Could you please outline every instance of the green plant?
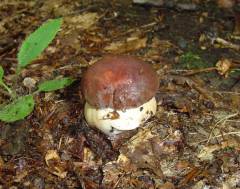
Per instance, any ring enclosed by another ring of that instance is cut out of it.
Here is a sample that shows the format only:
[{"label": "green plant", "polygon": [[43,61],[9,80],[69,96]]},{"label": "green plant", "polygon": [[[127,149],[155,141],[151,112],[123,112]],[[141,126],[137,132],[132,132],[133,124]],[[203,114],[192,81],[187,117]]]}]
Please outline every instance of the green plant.
[{"label": "green plant", "polygon": [[180,59],[178,67],[184,69],[200,69],[205,68],[209,66],[199,55],[191,52],[188,52],[180,56]]},{"label": "green plant", "polygon": [[[0,105],[0,120],[6,122],[12,122],[23,119],[27,116],[33,111],[35,104],[34,99],[34,95],[40,92],[45,92],[54,91],[65,87],[71,84],[75,80],[69,77],[65,77],[60,79],[56,79],[48,81],[45,81],[38,85],[38,90],[30,94],[23,96],[18,96],[15,91],[5,84],[3,80],[4,74],[4,70],[0,65],[0,86],[10,95],[11,99],[10,103],[2,105]],[[62,19],[56,19],[50,20],[45,23],[28,36],[24,41],[18,53],[17,57],[18,63],[16,71],[16,75],[20,75],[19,74],[23,68],[24,68],[40,55],[44,50],[52,41],[61,27]]]}]

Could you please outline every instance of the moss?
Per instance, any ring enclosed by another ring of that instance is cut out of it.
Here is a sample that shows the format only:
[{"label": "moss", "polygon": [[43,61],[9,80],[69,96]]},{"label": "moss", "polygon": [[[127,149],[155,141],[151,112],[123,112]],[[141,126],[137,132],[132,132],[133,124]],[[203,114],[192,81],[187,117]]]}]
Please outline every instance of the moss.
[{"label": "moss", "polygon": [[202,59],[199,55],[196,54],[191,52],[188,52],[186,53],[181,56],[180,55],[179,65],[178,63],[177,68],[186,69],[199,69],[209,67],[208,63]]}]

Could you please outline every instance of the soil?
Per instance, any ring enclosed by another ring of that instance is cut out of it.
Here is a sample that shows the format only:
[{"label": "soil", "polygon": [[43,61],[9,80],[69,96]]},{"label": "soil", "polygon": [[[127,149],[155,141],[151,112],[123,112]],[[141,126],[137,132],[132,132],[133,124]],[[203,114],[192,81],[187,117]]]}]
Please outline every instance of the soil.
[{"label": "soil", "polygon": [[[68,188],[89,189],[135,189],[231,189],[240,188],[240,52],[240,16],[238,4],[233,7],[223,8],[214,1],[203,0],[183,1],[173,1],[172,5],[166,4],[159,6],[134,4],[129,0],[116,1],[98,0],[47,0],[43,1],[25,0],[0,1],[0,64],[4,70],[4,81],[21,96],[32,92],[38,87],[32,83],[27,85],[23,82],[26,77],[37,83],[47,80],[67,76],[76,79],[72,85],[54,92],[38,93],[35,97],[35,110],[23,120],[10,123],[0,122],[0,188],[21,189],[64,189]],[[151,64],[158,74],[160,82],[160,86],[156,95],[158,106],[157,114],[136,130],[124,132],[118,136],[110,138],[86,123],[83,113],[84,101],[80,87],[82,75],[88,67],[107,54],[123,54],[134,55]],[[42,54],[22,71],[17,79],[15,73],[18,61],[17,54],[20,47],[25,38],[47,20],[60,17],[64,18],[61,28],[54,40]],[[1,88],[0,93],[0,103],[6,103],[10,101],[8,94]]]}]

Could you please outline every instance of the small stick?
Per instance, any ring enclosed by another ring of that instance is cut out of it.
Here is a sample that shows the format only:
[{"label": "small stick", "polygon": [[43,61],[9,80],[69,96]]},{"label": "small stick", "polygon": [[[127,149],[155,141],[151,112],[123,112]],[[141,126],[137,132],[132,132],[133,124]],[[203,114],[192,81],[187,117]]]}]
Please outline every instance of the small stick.
[{"label": "small stick", "polygon": [[189,76],[204,72],[208,72],[213,71],[218,69],[215,67],[208,67],[210,68],[205,68],[193,70],[171,70],[170,73],[173,74],[178,74],[178,72],[184,72],[186,73],[182,73],[181,76]]},{"label": "small stick", "polygon": [[216,42],[224,46],[225,47],[233,49],[239,51],[240,50],[240,46],[231,42],[230,42],[218,37],[214,38],[211,40],[214,42]]},{"label": "small stick", "polygon": [[196,90],[206,98],[210,100],[214,105],[215,106],[219,105],[218,104],[212,95],[212,92],[208,91],[202,87],[201,87],[195,82],[189,78],[181,76],[171,75],[170,77],[168,74],[167,79],[171,78],[169,79],[176,81],[182,81],[188,85],[190,87]]},{"label": "small stick", "polygon": [[[216,67],[209,67],[207,68],[198,69],[192,70],[172,70],[171,69],[170,74],[180,74],[177,72],[184,72],[186,73],[182,73],[181,76],[189,76],[194,75],[200,73],[214,71],[216,71],[214,70],[218,71],[218,68]],[[236,69],[240,68],[240,65],[234,62],[236,64],[232,64],[230,68],[232,69]]]}]

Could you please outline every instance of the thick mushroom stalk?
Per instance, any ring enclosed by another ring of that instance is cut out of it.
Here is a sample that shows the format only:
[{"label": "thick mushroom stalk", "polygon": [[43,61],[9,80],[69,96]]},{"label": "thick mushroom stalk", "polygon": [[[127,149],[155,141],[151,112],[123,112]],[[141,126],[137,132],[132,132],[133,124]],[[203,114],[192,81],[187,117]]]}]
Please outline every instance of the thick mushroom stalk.
[{"label": "thick mushroom stalk", "polygon": [[104,108],[100,109],[93,106],[87,103],[85,104],[84,113],[87,123],[95,126],[103,132],[108,135],[113,135],[118,134],[125,130],[130,130],[134,129],[138,127],[148,119],[154,115],[155,115],[157,107],[157,105],[155,97],[154,97],[142,105],[139,106],[135,108],[131,108],[124,110],[115,110],[111,108]]},{"label": "thick mushroom stalk", "polygon": [[107,56],[93,65],[87,70],[82,79],[82,91],[86,100],[86,104],[84,110],[85,117],[89,125],[95,126],[108,135],[120,133],[121,131],[134,129],[138,127],[149,118],[155,114],[157,106],[156,103],[155,94],[158,88],[159,81],[156,73],[150,65],[134,57],[128,56]]}]

